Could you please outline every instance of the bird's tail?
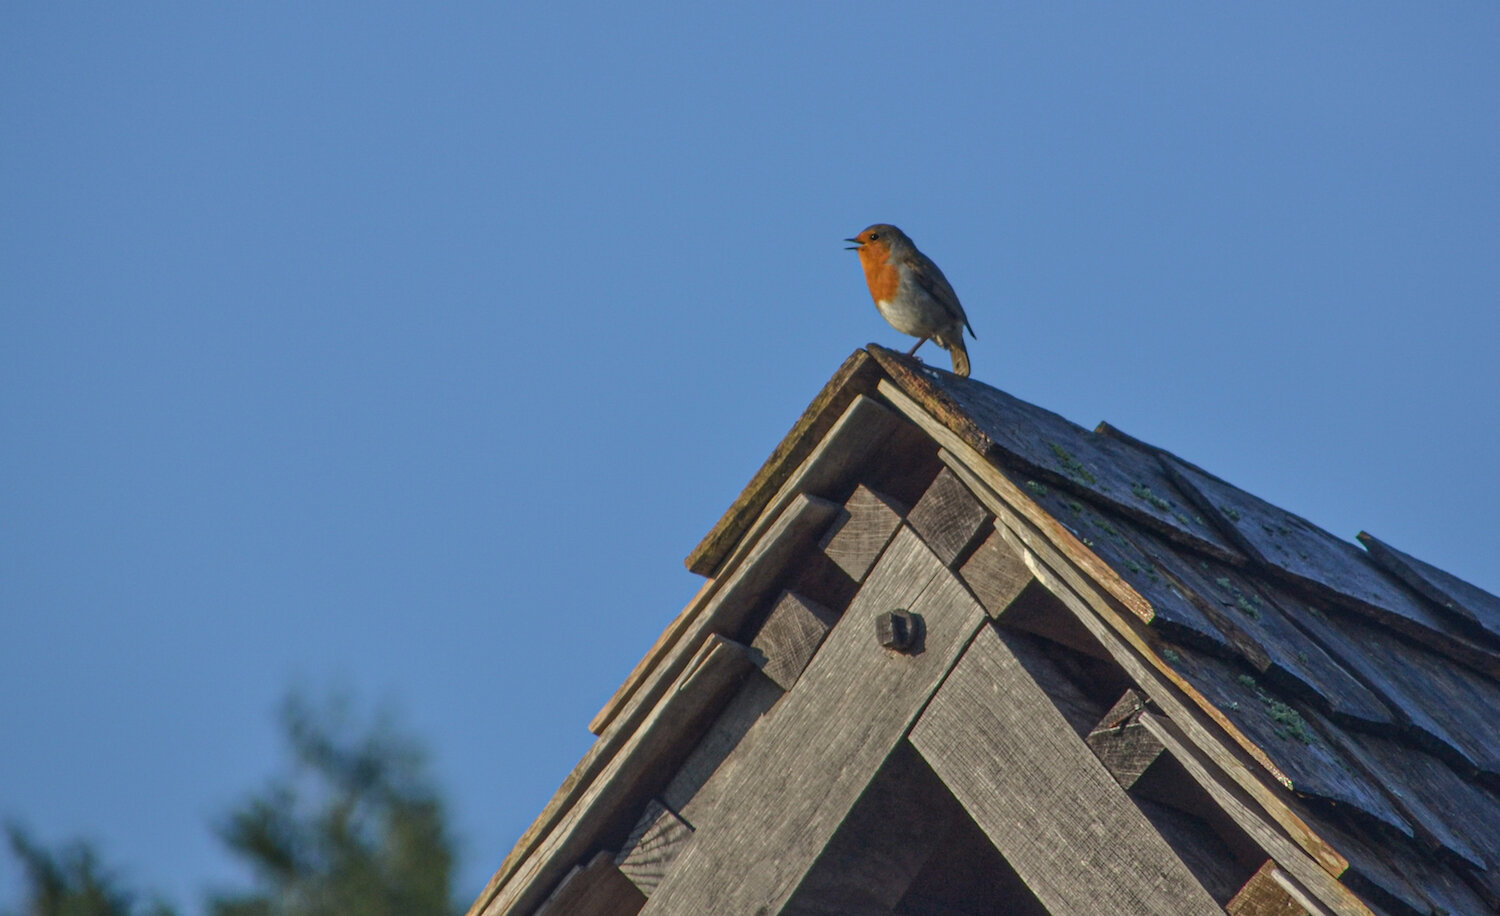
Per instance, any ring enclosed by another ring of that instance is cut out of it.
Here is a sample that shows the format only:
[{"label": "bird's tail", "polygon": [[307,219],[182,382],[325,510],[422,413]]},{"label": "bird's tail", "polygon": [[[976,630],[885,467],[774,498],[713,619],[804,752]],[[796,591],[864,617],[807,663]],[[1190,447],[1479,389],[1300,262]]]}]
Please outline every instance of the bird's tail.
[{"label": "bird's tail", "polygon": [[948,355],[953,358],[953,374],[969,377],[969,351],[963,345],[963,337],[955,337],[948,344]]},{"label": "bird's tail", "polygon": [[966,378],[970,375],[970,362],[961,333],[949,341],[945,341],[953,363],[953,373]]}]

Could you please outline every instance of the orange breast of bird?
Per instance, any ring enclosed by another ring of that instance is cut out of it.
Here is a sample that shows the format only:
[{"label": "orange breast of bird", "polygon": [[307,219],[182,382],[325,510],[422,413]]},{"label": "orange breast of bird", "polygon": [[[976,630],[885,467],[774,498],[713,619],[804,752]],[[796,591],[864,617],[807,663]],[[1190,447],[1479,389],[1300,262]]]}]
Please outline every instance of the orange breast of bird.
[{"label": "orange breast of bird", "polygon": [[894,300],[900,285],[900,273],[897,267],[889,261],[890,248],[883,240],[865,243],[858,251],[872,297],[877,302],[888,302]]}]

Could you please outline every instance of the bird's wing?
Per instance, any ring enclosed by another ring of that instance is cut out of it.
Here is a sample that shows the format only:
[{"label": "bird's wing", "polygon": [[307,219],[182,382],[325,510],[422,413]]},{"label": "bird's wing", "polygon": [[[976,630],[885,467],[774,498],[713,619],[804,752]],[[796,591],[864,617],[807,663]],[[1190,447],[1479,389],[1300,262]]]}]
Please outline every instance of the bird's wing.
[{"label": "bird's wing", "polygon": [[936,264],[920,252],[914,252],[906,257],[906,263],[918,285],[936,300],[952,315],[968,329],[971,336],[977,339],[956,294],[951,285]]}]

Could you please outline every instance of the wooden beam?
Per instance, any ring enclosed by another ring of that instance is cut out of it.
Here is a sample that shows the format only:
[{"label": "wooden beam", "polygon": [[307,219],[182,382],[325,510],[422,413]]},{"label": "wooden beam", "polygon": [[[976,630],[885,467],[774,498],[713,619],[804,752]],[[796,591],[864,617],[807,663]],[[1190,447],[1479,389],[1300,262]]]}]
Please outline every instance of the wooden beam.
[{"label": "wooden beam", "polygon": [[574,867],[564,878],[557,888],[536,911],[535,916],[634,916],[644,904],[645,898],[630,881],[626,879],[615,865],[613,856],[607,851],[600,851],[587,862]]},{"label": "wooden beam", "polygon": [[1351,891],[1306,856],[1305,852],[1282,832],[1259,816],[1253,799],[1240,787],[1220,777],[1171,719],[1144,711],[1138,719],[1166,748],[1196,782],[1207,791],[1217,805],[1268,854],[1282,865],[1286,872],[1332,912],[1352,916],[1373,916],[1368,907]]},{"label": "wooden beam", "polygon": [[844,505],[844,511],[830,528],[820,545],[829,558],[855,582],[861,582],[901,523],[907,509],[894,500],[859,484]]},{"label": "wooden beam", "polygon": [[[695,838],[648,902],[645,913],[777,913],[808,874],[975,631],[987,619],[983,610],[917,536],[902,528],[798,682],[759,725],[754,741],[742,742],[733,765],[721,768],[729,777],[707,822],[695,821]],[[908,655],[885,650],[874,639],[876,616],[895,608],[906,608],[925,619],[925,651]]]},{"label": "wooden beam", "polygon": [[622,748],[580,794],[566,816],[536,846],[488,898],[477,901],[471,912],[490,914],[525,912],[536,905],[567,867],[596,842],[600,832],[661,787],[653,784],[676,768],[739,682],[754,668],[748,648],[714,634],[693,658],[683,675]]},{"label": "wooden beam", "polygon": [[991,531],[985,540],[966,561],[960,571],[960,575],[992,617],[998,617],[1010,608],[1012,604],[1035,579],[1017,552],[1009,546],[998,532]]},{"label": "wooden beam", "polygon": [[1232,916],[1308,916],[1309,910],[1299,902],[1277,878],[1278,869],[1274,860],[1268,860],[1245,884],[1226,905],[1226,911]]},{"label": "wooden beam", "polygon": [[907,522],[928,544],[942,561],[951,568],[980,535],[989,518],[989,513],[962,482],[950,471],[944,468],[908,515]]},{"label": "wooden beam", "polygon": [[662,800],[691,826],[707,820],[717,805],[716,787],[728,778],[728,769],[741,745],[754,740],[761,723],[783,694],[782,689],[761,672],[751,672],[736,695],[726,706],[661,793]]},{"label": "wooden beam", "polygon": [[1165,747],[1152,733],[1138,722],[1138,715],[1145,707],[1144,698],[1134,690],[1128,690],[1088,735],[1086,741],[1100,761],[1123,789],[1130,791],[1146,772],[1162,755]]},{"label": "wooden beam", "polygon": [[800,494],[792,497],[739,560],[710,599],[690,605],[667,628],[588,727],[596,734],[602,734],[626,708],[655,701],[653,696],[639,701],[638,693],[650,694],[653,686],[658,687],[678,673],[687,653],[693,651],[708,632],[733,632],[774,584],[791,556],[805,549],[840,511],[840,505],[819,497]]},{"label": "wooden beam", "polygon": [[620,872],[636,886],[644,897],[649,897],[675,859],[691,839],[693,829],[658,799],[651,799],[614,861]]},{"label": "wooden beam", "polygon": [[847,916],[887,916],[905,894],[954,819],[964,817],[962,810],[910,744],[902,742],[850,813],[802,883],[780,912],[780,916],[825,916],[831,912]]},{"label": "wooden beam", "polygon": [[[684,561],[690,571],[706,576],[717,576],[724,567],[726,560],[757,519],[778,511],[774,501],[785,496],[798,476],[808,477],[809,468],[814,468],[813,475],[824,474],[824,479],[841,473],[855,460],[862,459],[864,448],[844,449],[839,443],[837,423],[848,415],[847,408],[865,394],[871,394],[876,380],[884,373],[864,351],[857,351],[841,366],[800,417],[715,526]],[[806,491],[817,492],[817,487],[806,487]]]},{"label": "wooden beam", "polygon": [[1196,689],[1155,653],[1138,627],[1139,613],[1132,611],[1129,618],[1110,599],[1115,595],[1093,579],[1087,565],[1075,566],[1070,546],[1057,544],[1020,514],[999,491],[988,486],[1015,488],[997,469],[971,451],[972,467],[946,448],[950,446],[968,449],[956,436],[930,418],[924,426],[933,436],[945,436],[944,461],[965,479],[997,517],[997,529],[1020,552],[1035,575],[1063,604],[1137,684],[1187,731],[1196,745],[1212,756],[1216,765],[1241,788],[1330,875],[1342,874],[1349,861],[1314,831],[1269,788],[1219,739],[1224,733],[1260,767],[1283,783],[1286,779],[1265,754]]},{"label": "wooden beam", "polygon": [[[971,476],[977,475],[988,489],[1002,496],[1005,515],[1022,518],[1056,543],[1102,588],[1146,624],[1154,618],[1154,611],[1148,601],[1110,567],[1090,551],[1075,535],[1027,496],[966,441],[928,413],[896,385],[883,379],[877,389],[898,411],[919,426],[951,455],[961,455],[965,458],[957,465],[947,462],[951,469],[969,468]],[[996,504],[974,488],[969,476],[963,478],[991,512],[996,512]]]},{"label": "wooden beam", "polygon": [[913,728],[909,738],[1039,900],[1053,913],[1103,914],[1222,913],[1218,905],[1115,782],[1011,652],[1000,633],[987,626],[981,630]]},{"label": "wooden beam", "polygon": [[817,603],[791,592],[784,592],[752,642],[752,648],[763,655],[762,672],[784,690],[790,690],[837,620],[838,615]]}]

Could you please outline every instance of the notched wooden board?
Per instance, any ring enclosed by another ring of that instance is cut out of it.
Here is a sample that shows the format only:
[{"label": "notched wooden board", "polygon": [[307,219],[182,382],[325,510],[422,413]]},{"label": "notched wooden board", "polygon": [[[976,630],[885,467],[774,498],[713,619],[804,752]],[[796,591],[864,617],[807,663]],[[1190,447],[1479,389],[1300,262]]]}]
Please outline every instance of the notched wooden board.
[{"label": "notched wooden board", "polygon": [[1193,548],[1231,562],[1243,561],[1239,553],[1177,489],[1152,454],[1120,439],[1098,435],[1062,417],[982,383],[925,367],[916,360],[872,345],[870,351],[900,387],[987,457],[1019,466],[1029,476],[1089,494],[1139,522]]},{"label": "notched wooden board", "polygon": [[1140,533],[1135,525],[1117,516],[1107,515],[1091,504],[1049,485],[1006,471],[1006,475],[1135,590],[1149,602],[1155,614],[1150,625],[1165,637],[1178,642],[1186,642],[1206,651],[1229,655],[1234,650],[1220,630],[1165,577],[1157,570],[1155,562],[1134,544]]},{"label": "notched wooden board", "polygon": [[1428,754],[1398,741],[1352,731],[1325,729],[1326,734],[1342,745],[1347,756],[1367,771],[1373,781],[1387,787],[1426,843],[1477,869],[1500,869],[1500,799],[1457,775],[1450,767]]},{"label": "notched wooden board", "polygon": [[777,491],[803,460],[812,452],[857,395],[873,393],[881,371],[865,351],[859,350],[846,359],[714,527],[687,557],[686,564],[690,572],[713,577],[754,520],[759,517]]},{"label": "notched wooden board", "polygon": [[1500,786],[1500,732],[1496,720],[1496,710],[1500,710],[1500,685],[1417,645],[1413,645],[1355,615],[1331,610],[1326,612],[1280,591],[1273,591],[1270,597],[1348,669],[1357,673],[1388,706],[1403,718],[1407,733],[1420,744],[1469,772],[1476,771],[1492,785]]},{"label": "notched wooden board", "polygon": [[1161,655],[1175,670],[1184,676],[1272,761],[1281,772],[1284,784],[1299,795],[1336,805],[1350,807],[1383,826],[1411,836],[1412,828],[1379,790],[1344,758],[1333,744],[1300,711],[1244,669],[1181,646],[1162,648]]},{"label": "notched wooden board", "polygon": [[1500,657],[1468,639],[1451,619],[1404,588],[1400,583],[1380,570],[1356,545],[1340,539],[1308,521],[1170,456],[1161,456],[1169,471],[1204,513],[1214,513],[1248,555],[1324,599],[1366,615],[1494,676],[1500,675]]},{"label": "notched wooden board", "polygon": [[1366,532],[1361,532],[1357,537],[1378,565],[1399,577],[1407,584],[1443,609],[1456,615],[1470,625],[1493,637],[1500,637],[1500,598],[1451,574],[1382,542]]},{"label": "notched wooden board", "polygon": [[1340,721],[1352,721],[1374,728],[1392,730],[1396,724],[1389,710],[1376,697],[1304,632],[1293,625],[1275,603],[1266,597],[1248,573],[1203,557],[1184,556],[1163,542],[1148,536],[1137,541],[1160,571],[1183,594],[1212,621],[1265,682],[1302,700]]}]

